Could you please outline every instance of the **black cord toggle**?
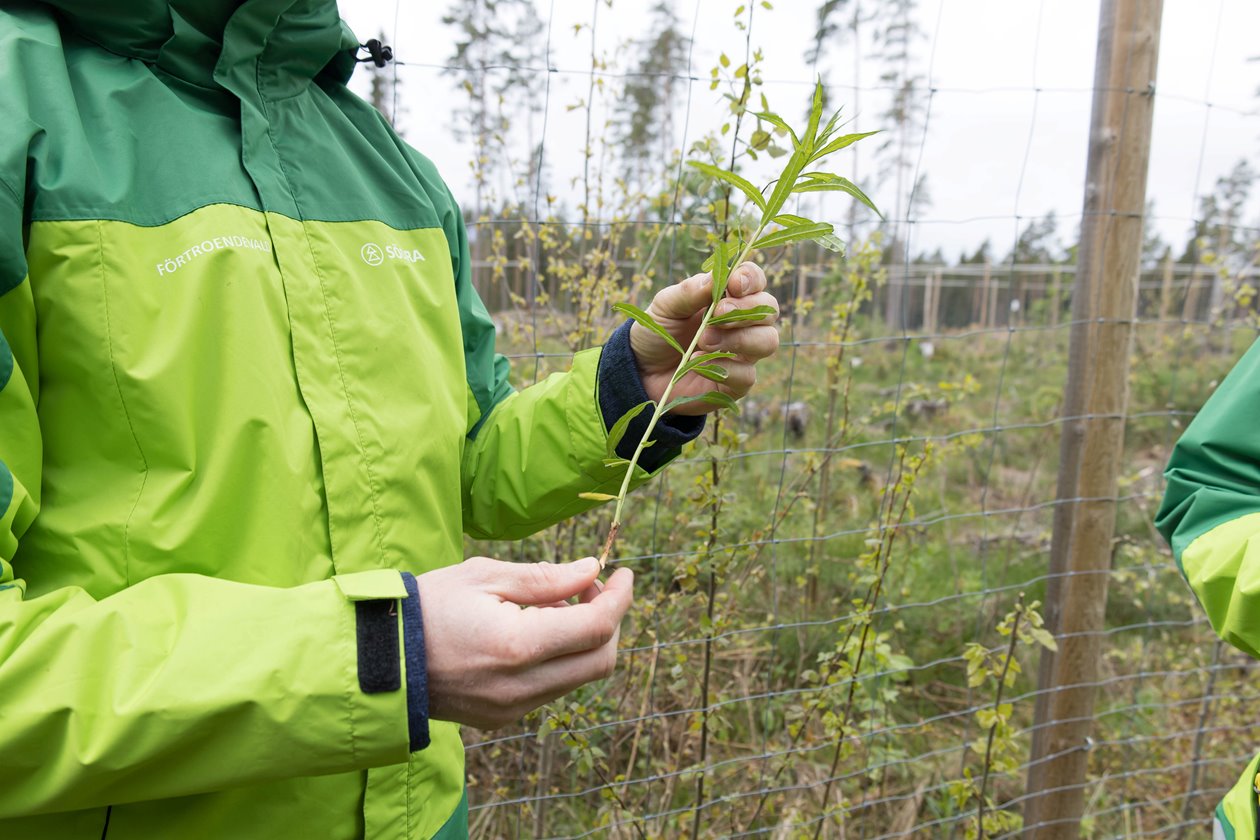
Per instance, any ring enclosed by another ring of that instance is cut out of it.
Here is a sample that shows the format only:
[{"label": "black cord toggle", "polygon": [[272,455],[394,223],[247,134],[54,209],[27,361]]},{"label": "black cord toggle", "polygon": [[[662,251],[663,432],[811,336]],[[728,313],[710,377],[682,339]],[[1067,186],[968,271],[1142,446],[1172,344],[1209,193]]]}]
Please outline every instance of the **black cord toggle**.
[{"label": "black cord toggle", "polygon": [[366,49],[370,54],[366,57],[356,57],[356,61],[360,63],[371,61],[376,67],[381,68],[394,58],[392,47],[384,44],[378,39],[372,38],[365,43],[359,45],[361,49]]}]

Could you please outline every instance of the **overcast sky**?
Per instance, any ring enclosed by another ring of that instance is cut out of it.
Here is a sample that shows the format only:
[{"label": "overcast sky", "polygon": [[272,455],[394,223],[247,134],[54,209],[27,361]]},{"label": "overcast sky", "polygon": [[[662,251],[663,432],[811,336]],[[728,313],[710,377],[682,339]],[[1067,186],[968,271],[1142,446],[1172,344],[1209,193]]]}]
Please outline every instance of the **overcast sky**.
[{"label": "overcast sky", "polygon": [[[925,35],[917,49],[917,68],[933,88],[928,125],[912,141],[916,169],[927,175],[932,203],[913,230],[915,251],[942,247],[950,258],[990,237],[999,256],[1010,249],[1019,225],[1052,209],[1060,214],[1065,240],[1080,214],[1098,18],[1098,0],[920,0],[919,24]],[[1255,158],[1260,148],[1260,61],[1260,4],[1254,0],[1165,0],[1149,190],[1163,237],[1181,246],[1201,195],[1240,158]],[[455,138],[452,122],[464,99],[455,79],[440,72],[451,55],[453,35],[440,21],[450,2],[405,0],[342,0],[342,13],[363,40],[383,30],[402,61],[399,124],[407,139],[437,163],[459,199],[472,204],[468,146]],[[595,23],[595,49],[617,73],[631,66],[630,41],[642,37],[648,21],[647,0],[535,0],[549,28],[551,73],[544,140],[550,190],[563,196],[580,163],[586,116],[569,108],[587,95],[591,50],[591,30],[574,31],[574,25]],[[773,12],[756,7],[751,44],[765,53],[765,90],[775,108],[795,122],[814,74],[801,57],[813,34],[815,0],[775,0]],[[732,25],[733,0],[674,0],[684,30],[695,30],[692,73],[705,78],[720,52],[742,57],[745,37]],[[679,147],[722,123],[719,97],[702,82],[691,85],[689,109],[684,96],[674,125]],[[842,42],[820,64],[836,104],[852,104],[855,81],[851,46]],[[878,90],[878,66],[867,62],[855,84],[862,90],[853,130],[884,128],[878,116],[887,96]],[[870,148],[863,154],[857,179],[888,212],[896,202],[892,185],[872,180]],[[618,83],[613,77],[600,107],[612,106]],[[834,168],[849,175],[852,161],[841,158]],[[526,127],[516,125],[523,155]],[[366,74],[360,73],[355,86],[366,92]]]}]

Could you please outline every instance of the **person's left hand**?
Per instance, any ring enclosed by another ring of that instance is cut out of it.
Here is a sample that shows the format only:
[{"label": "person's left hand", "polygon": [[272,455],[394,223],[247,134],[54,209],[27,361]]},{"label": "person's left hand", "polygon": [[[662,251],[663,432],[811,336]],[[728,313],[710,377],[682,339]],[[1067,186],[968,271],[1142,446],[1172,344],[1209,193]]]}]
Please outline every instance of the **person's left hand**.
[{"label": "person's left hand", "polygon": [[[735,358],[716,360],[729,374],[725,382],[717,383],[690,372],[672,389],[671,398],[697,396],[712,390],[723,391],[736,400],[746,395],[755,383],[757,362],[772,355],[778,349],[779,335],[776,325],[778,304],[774,296],[766,292],[766,277],[761,267],[746,261],[731,272],[725,296],[716,308],[715,317],[734,310],[766,305],[773,307],[776,313],[761,320],[749,320],[708,328],[697,346],[696,354],[717,351],[728,351],[737,354]],[[709,273],[688,278],[659,292],[646,310],[685,348],[689,346],[712,298],[712,278]],[[637,361],[642,381],[650,399],[659,402],[680,361],[680,354],[657,334],[635,322],[630,332],[630,344]],[[716,410],[717,406],[702,400],[679,406],[675,413],[682,415],[698,415]]]}]

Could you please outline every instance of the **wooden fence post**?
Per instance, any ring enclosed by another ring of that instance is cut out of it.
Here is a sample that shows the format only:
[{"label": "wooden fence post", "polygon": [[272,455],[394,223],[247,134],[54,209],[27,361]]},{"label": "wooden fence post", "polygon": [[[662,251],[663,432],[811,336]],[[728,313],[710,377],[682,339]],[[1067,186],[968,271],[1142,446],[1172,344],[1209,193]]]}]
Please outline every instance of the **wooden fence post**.
[{"label": "wooden fence post", "polygon": [[1055,269],[1052,275],[1050,298],[1049,322],[1052,327],[1058,327],[1060,322],[1061,314],[1061,291],[1062,271]]},{"label": "wooden fence post", "polygon": [[941,275],[939,269],[935,270],[930,269],[925,273],[924,282],[922,324],[922,333],[932,335],[936,333],[938,328],[940,288],[941,282]]},{"label": "wooden fence post", "polygon": [[996,289],[992,277],[992,267],[991,262],[986,255],[984,264],[982,284],[983,293],[982,314],[982,327],[987,328],[992,328],[995,322],[994,312],[996,296]]},{"label": "wooden fence post", "polygon": [[1089,734],[1093,715],[1116,512],[1117,477],[1122,463],[1128,377],[1139,277],[1162,0],[1102,0],[1081,237],[1073,299],[1068,378],[1064,393],[1058,484],[1046,602],[1047,624],[1058,640],[1058,653],[1042,653],[1024,819],[1026,840],[1056,840],[1079,837],[1088,767]]},{"label": "wooden fence post", "polygon": [[1159,331],[1161,335],[1166,334],[1169,330],[1168,322],[1171,316],[1174,288],[1174,262],[1170,249],[1164,256],[1158,318],[1160,322]]}]

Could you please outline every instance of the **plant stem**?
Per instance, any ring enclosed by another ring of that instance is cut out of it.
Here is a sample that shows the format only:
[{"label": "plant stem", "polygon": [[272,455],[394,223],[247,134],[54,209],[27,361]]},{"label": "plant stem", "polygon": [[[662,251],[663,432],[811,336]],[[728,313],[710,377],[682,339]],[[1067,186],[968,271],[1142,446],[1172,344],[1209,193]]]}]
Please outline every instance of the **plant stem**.
[{"label": "plant stem", "polygon": [[[621,514],[637,464],[670,400],[674,388],[680,379],[679,373],[691,359],[721,299],[709,305],[692,339],[662,395],[655,405],[647,426],[626,468],[626,472],[619,490],[612,523],[599,557],[600,569],[605,568],[621,524]],[[734,263],[735,268],[741,265],[751,252],[753,243],[758,240],[770,220],[764,218]]]},{"label": "plant stem", "polygon": [[[815,506],[811,535],[810,563],[808,572],[807,601],[811,607],[817,604],[819,579],[818,556],[819,538],[823,512],[828,508],[831,452],[827,452],[818,467],[820,475],[817,502]],[[839,394],[839,379],[842,371],[852,316],[858,305],[861,287],[856,284],[846,307],[833,364],[827,366],[827,382],[828,404],[825,429],[833,429]],[[847,410],[845,420],[840,429],[841,437],[847,432]],[[851,375],[846,378],[846,397],[848,392],[847,385],[851,379]]]},{"label": "plant stem", "polygon": [[[641,815],[632,810],[618,791],[616,786],[607,776],[596,762],[591,762],[591,769],[599,780],[601,789],[607,790],[615,803],[623,813],[630,817],[630,823],[641,840],[648,840],[646,833],[640,823],[643,819]],[[571,740],[576,741],[577,739],[571,727],[566,724],[561,724],[563,731]],[[587,718],[587,724],[592,723]]]},{"label": "plant stem", "polygon": [[[870,616],[863,624],[844,708],[839,720],[839,728],[836,735],[833,756],[820,807],[823,819],[818,822],[812,840],[818,840],[826,823],[827,807],[835,781],[844,741],[851,723],[857,686],[860,680],[861,669],[871,636],[874,617]],[[887,575],[891,565],[893,544],[909,510],[909,506],[913,493],[913,485],[904,487],[900,510],[881,547],[882,555],[877,555],[877,575],[864,600],[864,606],[867,611],[873,611],[878,601]],[[897,484],[901,484],[905,474],[905,450],[903,449],[899,460]],[[890,523],[897,500],[894,492],[890,497],[887,516]],[[923,459],[912,469],[912,479],[916,477],[927,459]]]},{"label": "plant stem", "polygon": [[[981,781],[978,792],[977,815],[977,839],[982,840],[987,836],[984,827],[984,815],[986,804],[987,786],[990,774],[992,749],[998,724],[996,719],[989,729],[983,763]],[[1021,593],[1016,607],[1014,621],[1011,628],[1011,635],[1001,673],[998,679],[993,708],[996,715],[1000,707],[1007,675],[1014,657],[1015,649],[1019,639],[1019,625],[1025,609],[1023,592]]]},{"label": "plant stem", "polygon": [[[859,622],[860,615],[873,611],[892,561],[891,553],[895,539],[904,524],[913,490],[907,487],[900,511],[894,522],[893,515],[896,504],[896,489],[901,486],[906,474],[905,466],[906,452],[903,447],[896,470],[897,478],[889,486],[889,491],[894,497],[885,515],[882,501],[879,516],[880,544],[874,559],[877,572],[876,579],[869,585],[857,611],[853,615],[841,643],[836,648],[836,652],[847,652],[860,623],[863,631],[859,638],[857,660],[851,676],[845,710],[840,718],[832,762],[822,800],[822,811],[825,821],[826,807],[834,782],[844,738],[852,709],[856,684],[868,638],[869,622]],[[754,826],[769,799],[773,788],[791,764],[784,762],[774,774],[758,802],[752,816],[745,825],[745,831]],[[790,735],[788,741],[788,753],[799,741],[819,706],[808,707],[799,723],[795,735]],[[826,686],[836,667],[834,658],[820,678],[819,685]],[[924,456],[913,468],[910,475],[913,481],[928,461]],[[821,832],[824,822],[819,822],[817,831]]]},{"label": "plant stem", "polygon": [[[710,526],[705,545],[705,558],[710,566],[707,579],[706,598],[707,630],[704,641],[704,658],[700,705],[701,713],[701,725],[695,805],[691,835],[692,840],[699,840],[705,783],[705,767],[708,757],[709,724],[710,720],[710,694],[713,653],[715,603],[717,588],[717,572],[713,558],[721,509],[719,460],[714,456],[710,462],[713,501],[710,513]],[[720,439],[720,416],[713,425],[713,441],[716,445]]]}]

